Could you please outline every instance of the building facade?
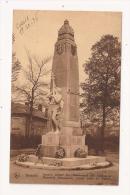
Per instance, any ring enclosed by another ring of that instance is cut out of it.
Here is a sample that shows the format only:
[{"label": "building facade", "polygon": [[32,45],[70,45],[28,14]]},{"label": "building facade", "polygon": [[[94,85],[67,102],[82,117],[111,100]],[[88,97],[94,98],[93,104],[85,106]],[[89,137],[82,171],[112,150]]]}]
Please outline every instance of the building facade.
[{"label": "building facade", "polygon": [[[28,105],[24,104],[16,103],[12,103],[11,110],[11,134],[20,135],[21,135],[25,136],[28,127],[29,117],[29,110]],[[46,115],[44,111],[43,113],[42,110],[40,106],[39,105],[38,109],[34,109],[33,114],[33,120],[32,124],[33,128],[32,127],[32,132],[29,132],[33,135],[42,135],[46,133],[47,131],[47,116],[44,115]]]}]

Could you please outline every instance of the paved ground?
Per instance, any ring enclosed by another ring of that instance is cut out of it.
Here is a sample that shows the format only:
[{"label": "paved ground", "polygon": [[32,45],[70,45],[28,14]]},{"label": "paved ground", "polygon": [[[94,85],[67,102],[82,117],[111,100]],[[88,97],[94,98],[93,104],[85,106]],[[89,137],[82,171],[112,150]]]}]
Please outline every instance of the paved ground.
[{"label": "paved ground", "polygon": [[40,184],[48,183],[67,184],[83,184],[112,185],[118,185],[118,155],[114,153],[110,153],[107,155],[107,159],[113,162],[113,166],[106,168],[99,169],[93,170],[46,170],[30,168],[25,168],[14,164],[16,158],[12,158],[10,164],[10,182],[13,183],[26,183],[35,184],[33,183]]}]

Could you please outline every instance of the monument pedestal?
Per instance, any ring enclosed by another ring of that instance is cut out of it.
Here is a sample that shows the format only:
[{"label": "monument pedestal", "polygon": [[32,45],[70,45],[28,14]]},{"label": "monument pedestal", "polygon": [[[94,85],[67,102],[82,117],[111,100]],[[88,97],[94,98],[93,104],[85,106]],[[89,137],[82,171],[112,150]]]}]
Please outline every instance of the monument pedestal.
[{"label": "monument pedestal", "polygon": [[42,136],[42,148],[43,156],[46,157],[51,157],[55,158],[57,149],[58,149],[60,145],[65,151],[65,158],[73,158],[76,150],[80,148],[81,149],[83,149],[87,154],[88,152],[88,148],[85,144],[85,136],[83,135],[78,136],[74,135],[70,135],[59,132],[58,133],[54,132],[50,132],[45,135]]},{"label": "monument pedestal", "polygon": [[[51,167],[51,165],[54,169],[54,166],[59,167],[59,169],[64,167],[65,168],[74,168],[81,167],[82,169],[82,166],[90,168],[95,167],[101,166],[105,166],[110,164],[106,159],[105,157],[97,156],[89,156],[86,158],[68,158],[58,159],[50,157],[43,157],[43,159],[44,165],[48,165],[48,167]],[[28,162],[33,163],[37,162],[37,157],[34,155],[30,155],[28,161]],[[28,164],[30,163],[26,163],[24,164]]]}]

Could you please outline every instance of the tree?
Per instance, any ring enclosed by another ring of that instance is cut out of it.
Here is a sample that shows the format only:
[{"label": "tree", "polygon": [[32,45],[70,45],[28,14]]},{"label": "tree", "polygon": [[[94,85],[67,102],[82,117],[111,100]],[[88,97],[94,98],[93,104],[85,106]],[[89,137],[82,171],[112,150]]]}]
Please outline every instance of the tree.
[{"label": "tree", "polygon": [[26,136],[28,137],[31,135],[33,127],[32,125],[33,117],[33,111],[35,106],[39,101],[40,100],[44,101],[44,98],[47,93],[46,86],[47,88],[48,84],[44,79],[44,76],[47,76],[49,72],[51,71],[47,69],[46,64],[49,62],[50,58],[51,57],[46,58],[42,60],[38,60],[38,58],[34,56],[30,55],[29,51],[27,51],[27,55],[29,63],[26,69],[27,70],[23,70],[23,74],[24,76],[23,81],[25,80],[24,84],[16,87],[17,91],[23,100],[27,102],[28,103],[29,111],[29,126],[27,127]]},{"label": "tree", "polygon": [[97,122],[101,124],[100,132],[102,143],[102,149],[104,152],[104,132],[106,125],[106,120],[109,120],[113,115],[115,109],[119,111],[120,99],[120,74],[121,54],[121,50],[120,43],[118,40],[118,38],[111,35],[105,35],[101,37],[100,41],[93,45],[91,49],[92,50],[92,54],[88,61],[84,64],[84,70],[87,75],[85,82],[81,84],[81,87],[83,91],[82,97],[82,101],[81,105],[83,109],[84,114],[86,114],[90,116],[92,123],[94,120],[99,121]]},{"label": "tree", "polygon": [[17,59],[16,54],[17,53],[13,52],[12,57],[12,83],[15,84],[13,83],[17,80],[19,72],[21,68],[21,64],[19,60]]},{"label": "tree", "polygon": [[[12,54],[12,88],[14,88],[14,83],[17,79],[19,72],[21,68],[21,64],[19,60],[17,59],[16,54],[14,51]],[[13,33],[12,37],[12,41],[14,45],[15,40],[15,36]]]}]

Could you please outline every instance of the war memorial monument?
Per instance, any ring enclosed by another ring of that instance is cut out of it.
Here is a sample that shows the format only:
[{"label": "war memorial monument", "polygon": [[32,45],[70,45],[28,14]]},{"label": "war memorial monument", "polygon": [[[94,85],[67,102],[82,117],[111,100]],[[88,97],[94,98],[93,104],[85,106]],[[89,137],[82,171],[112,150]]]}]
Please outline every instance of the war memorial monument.
[{"label": "war memorial monument", "polygon": [[45,168],[48,167],[59,168],[70,168],[85,167],[88,169],[94,167],[102,167],[110,165],[103,156],[89,156],[88,152],[88,148],[85,144],[85,136],[80,126],[80,120],[79,97],[79,76],[78,61],[77,46],[75,42],[74,35],[74,31],[70,25],[68,20],[65,20],[64,23],[58,32],[58,36],[57,41],[54,48],[54,53],[52,67],[52,71],[50,88],[50,92],[48,95],[49,102],[48,109],[48,133],[42,136],[42,141],[41,145],[42,157],[44,164],[40,163],[34,164],[37,160],[37,156],[33,155],[29,155],[27,162],[21,162],[17,159],[16,164],[25,166]]}]

